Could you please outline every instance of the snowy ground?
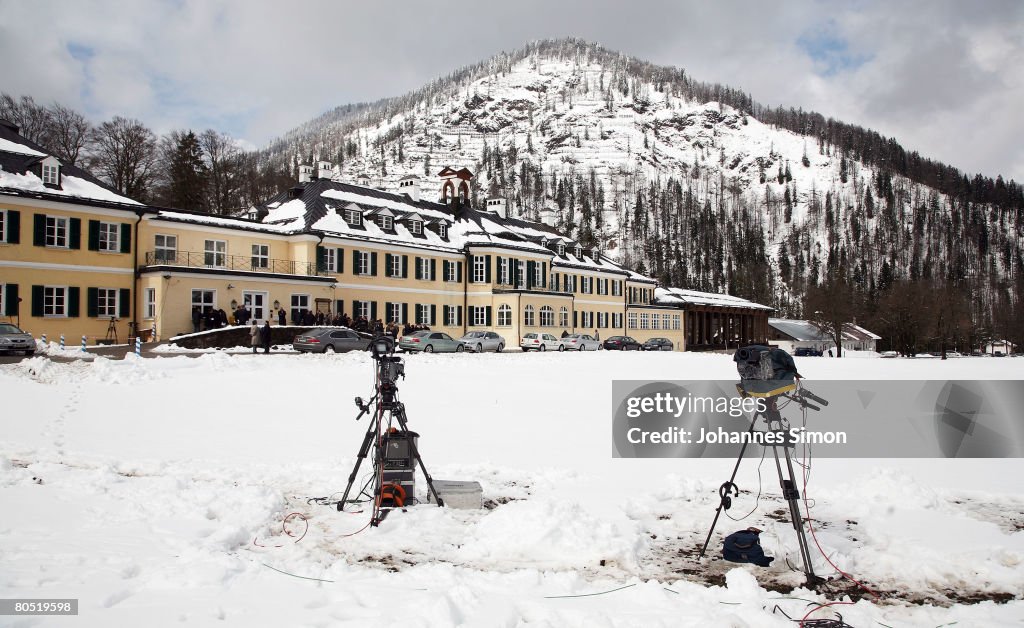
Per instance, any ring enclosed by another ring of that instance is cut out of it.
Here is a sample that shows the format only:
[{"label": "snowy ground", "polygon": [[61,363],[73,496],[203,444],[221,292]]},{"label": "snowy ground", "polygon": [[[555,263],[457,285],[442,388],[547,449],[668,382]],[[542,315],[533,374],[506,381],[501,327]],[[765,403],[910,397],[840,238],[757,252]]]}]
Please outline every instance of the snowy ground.
[{"label": "snowy ground", "polygon": [[[1020,460],[817,460],[808,488],[820,543],[833,561],[884,594],[883,601],[869,601],[841,580],[816,593],[792,586],[800,581],[785,562],[798,563],[795,540],[767,465],[759,509],[742,523],[724,522],[719,533],[758,524],[767,552],[780,558],[768,570],[693,557],[717,506],[717,487],[731,472],[730,460],[626,460],[610,458],[610,382],[614,379],[734,379],[735,371],[728,355],[598,352],[585,354],[481,355],[411,355],[401,391],[427,465],[435,478],[480,480],[489,509],[467,512],[422,505],[391,515],[380,528],[362,530],[369,512],[345,514],[306,500],[342,490],[367,424],[354,422],[353,396],[370,394],[373,370],[365,353],[331,356],[224,354],[58,363],[41,356],[0,368],[0,577],[0,597],[75,597],[81,600],[79,618],[1,618],[1,626],[125,625],[342,626],[786,626],[791,624],[774,606],[799,619],[818,603],[851,595],[855,605],[835,607],[852,626],[1020,625],[1024,618],[1024,498]],[[808,379],[1001,379],[1022,377],[1024,362],[1013,359],[907,360],[805,358],[798,365]],[[738,517],[754,507],[758,465],[747,462],[736,481],[745,490],[730,513]],[[309,531],[294,517],[285,532],[282,520],[292,511],[308,516]],[[818,573],[833,573],[819,553],[815,553]],[[834,617],[830,608],[811,618]]]}]

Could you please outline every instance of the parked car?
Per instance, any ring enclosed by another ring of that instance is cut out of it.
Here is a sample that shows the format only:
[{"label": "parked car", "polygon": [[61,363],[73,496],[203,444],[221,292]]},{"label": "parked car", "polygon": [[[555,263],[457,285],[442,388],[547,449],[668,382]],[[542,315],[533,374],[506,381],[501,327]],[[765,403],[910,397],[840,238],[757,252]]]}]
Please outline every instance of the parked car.
[{"label": "parked car", "polygon": [[605,350],[641,350],[641,344],[630,336],[613,336],[605,340],[603,345]]},{"label": "parked car", "polygon": [[505,339],[494,331],[472,331],[463,336],[459,340],[464,346],[466,350],[479,353],[487,351],[501,352],[505,346]]},{"label": "parked car", "polygon": [[898,352],[894,351],[885,351],[880,354],[880,357],[885,358],[897,358],[898,356]]},{"label": "parked car", "polygon": [[399,348],[407,352],[414,353],[420,351],[428,353],[435,352],[462,352],[466,349],[463,343],[452,338],[447,333],[425,330],[416,332],[402,337],[399,343]]},{"label": "parked car", "polygon": [[566,350],[575,350],[584,351],[601,349],[602,345],[600,341],[587,334],[571,334],[560,339],[564,345]]},{"label": "parked car", "polygon": [[1003,351],[994,351],[992,355],[994,356],[992,357],[1005,357]]},{"label": "parked car", "polygon": [[19,351],[28,356],[33,355],[36,349],[36,343],[33,336],[23,331],[15,325],[7,323],[0,323],[0,354],[8,354],[15,351]]},{"label": "parked car", "polygon": [[806,357],[810,356],[815,357],[819,357],[823,356],[823,352],[810,347],[798,347],[794,352],[794,356],[799,357]]},{"label": "parked car", "polygon": [[346,352],[355,350],[359,351],[368,349],[372,339],[371,335],[358,332],[346,327],[325,327],[314,329],[299,335],[293,341],[293,348],[300,352],[327,353]]},{"label": "parked car", "polygon": [[521,339],[520,346],[523,351],[535,350],[540,351],[553,350],[564,351],[566,347],[565,343],[553,335],[544,333],[528,333]]},{"label": "parked car", "polygon": [[674,345],[672,341],[666,338],[660,337],[652,338],[643,343],[641,349],[645,351],[674,351]]}]

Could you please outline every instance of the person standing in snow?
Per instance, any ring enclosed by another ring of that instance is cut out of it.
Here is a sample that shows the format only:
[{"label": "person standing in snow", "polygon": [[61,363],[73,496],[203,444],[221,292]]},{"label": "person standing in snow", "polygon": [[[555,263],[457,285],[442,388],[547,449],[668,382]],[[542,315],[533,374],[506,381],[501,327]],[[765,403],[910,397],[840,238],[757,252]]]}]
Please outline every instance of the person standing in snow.
[{"label": "person standing in snow", "polygon": [[202,313],[199,306],[193,306],[192,313],[193,333],[197,333],[200,331],[202,318]]},{"label": "person standing in snow", "polygon": [[280,308],[278,314],[278,318],[279,322],[278,324],[283,327],[286,323],[286,316],[284,308]]},{"label": "person standing in snow", "polygon": [[270,321],[268,318],[260,332],[260,338],[265,354],[269,354],[271,343],[271,332]]},{"label": "person standing in snow", "polygon": [[257,353],[257,349],[261,342],[261,333],[256,319],[253,319],[250,331],[250,343],[253,354]]},{"label": "person standing in snow", "polygon": [[596,340],[600,340],[600,336],[598,330],[595,329],[594,334],[594,339]]}]

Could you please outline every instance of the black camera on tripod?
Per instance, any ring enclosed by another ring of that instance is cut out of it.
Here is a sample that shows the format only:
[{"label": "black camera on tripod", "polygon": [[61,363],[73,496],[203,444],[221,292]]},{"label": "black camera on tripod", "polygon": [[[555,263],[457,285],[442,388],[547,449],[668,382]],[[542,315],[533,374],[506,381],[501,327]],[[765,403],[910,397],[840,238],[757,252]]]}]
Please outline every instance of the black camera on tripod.
[{"label": "black camera on tripod", "polygon": [[738,349],[734,355],[734,361],[741,380],[737,387],[740,394],[756,397],[773,397],[796,389],[796,378],[800,377],[793,359],[786,351],[764,345],[752,345]]},{"label": "black camera on tripod", "polygon": [[393,355],[395,348],[394,342],[389,336],[382,336],[373,340],[370,346],[372,357],[377,363],[377,371],[378,387],[382,403],[386,408],[394,404],[396,400],[397,386],[397,380],[405,378],[405,364],[402,358]]}]

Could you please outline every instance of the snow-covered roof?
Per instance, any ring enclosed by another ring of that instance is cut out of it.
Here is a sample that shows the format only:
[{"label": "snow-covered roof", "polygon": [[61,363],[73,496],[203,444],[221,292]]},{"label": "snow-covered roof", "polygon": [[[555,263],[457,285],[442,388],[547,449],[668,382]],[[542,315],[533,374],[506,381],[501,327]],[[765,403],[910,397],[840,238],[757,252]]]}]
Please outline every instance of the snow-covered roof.
[{"label": "snow-covered roof", "polygon": [[[825,342],[832,342],[831,336],[823,332],[811,322],[803,320],[776,318],[769,318],[768,322],[770,327],[792,338],[796,341]],[[858,326],[848,322],[844,327],[843,340],[851,341],[879,340],[881,337]]]},{"label": "snow-covered roof", "polygon": [[738,297],[726,294],[710,293],[678,288],[659,288],[655,290],[654,300],[655,304],[678,305],[696,305],[764,310],[770,310],[774,308]]}]

